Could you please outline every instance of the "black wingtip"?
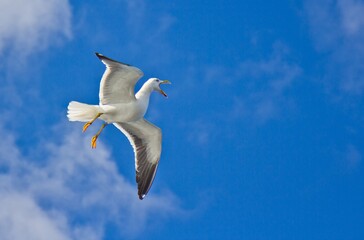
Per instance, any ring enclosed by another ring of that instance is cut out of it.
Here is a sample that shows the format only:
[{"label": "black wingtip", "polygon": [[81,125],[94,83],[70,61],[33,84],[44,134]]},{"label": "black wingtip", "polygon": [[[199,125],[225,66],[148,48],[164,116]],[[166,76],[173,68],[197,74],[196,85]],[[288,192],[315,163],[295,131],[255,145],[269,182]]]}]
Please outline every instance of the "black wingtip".
[{"label": "black wingtip", "polygon": [[103,57],[105,57],[103,55],[97,52],[95,52],[96,56],[101,59]]},{"label": "black wingtip", "polygon": [[128,66],[132,66],[130,64],[124,63],[110,58],[105,56],[104,55],[97,52],[95,52],[96,56],[102,61],[103,59],[118,63]]},{"label": "black wingtip", "polygon": [[101,60],[103,60],[103,59],[115,62],[119,62],[115,60],[105,56],[104,55],[97,52],[95,52],[96,56]]}]

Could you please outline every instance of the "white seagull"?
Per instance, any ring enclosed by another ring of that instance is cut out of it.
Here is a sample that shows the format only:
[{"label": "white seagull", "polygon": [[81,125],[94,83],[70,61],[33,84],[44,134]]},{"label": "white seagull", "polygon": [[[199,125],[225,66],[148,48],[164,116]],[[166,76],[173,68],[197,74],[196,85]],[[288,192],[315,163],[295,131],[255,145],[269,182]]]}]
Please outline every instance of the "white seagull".
[{"label": "white seagull", "polygon": [[171,84],[167,79],[163,81],[157,78],[151,78],[146,81],[138,92],[134,94],[135,83],[143,76],[143,72],[139,69],[130,65],[116,61],[96,52],[96,56],[106,65],[106,69],[103,75],[100,83],[99,98],[99,105],[92,105],[71,101],[68,106],[68,117],[69,121],[77,121],[86,122],[83,128],[83,133],[98,117],[105,122],[91,140],[91,147],[96,149],[96,140],[106,125],[113,123],[121,132],[125,134],[134,149],[135,159],[136,181],[138,185],[138,191],[139,199],[143,199],[148,192],[154,180],[161,154],[161,142],[162,136],[160,128],[145,120],[144,116],[148,108],[150,95],[154,91],[158,91],[167,98],[166,94],[160,87],[161,84]]}]

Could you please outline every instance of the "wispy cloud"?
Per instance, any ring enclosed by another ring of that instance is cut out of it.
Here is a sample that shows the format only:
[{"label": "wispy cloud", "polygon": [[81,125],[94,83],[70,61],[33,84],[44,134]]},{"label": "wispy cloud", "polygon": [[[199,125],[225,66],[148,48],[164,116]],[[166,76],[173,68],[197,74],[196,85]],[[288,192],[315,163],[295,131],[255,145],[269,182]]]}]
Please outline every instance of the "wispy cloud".
[{"label": "wispy cloud", "polygon": [[2,13],[0,17],[0,54],[12,52],[17,53],[17,58],[28,56],[30,53],[45,49],[54,42],[58,42],[59,37],[63,38],[67,38],[71,37],[71,12],[69,4],[67,0],[35,0],[31,1],[23,0],[16,0],[12,1],[0,0],[0,9],[2,9]]},{"label": "wispy cloud", "polygon": [[[35,0],[31,1],[23,0],[13,0],[15,1],[0,0],[0,7],[1,11],[0,20],[0,55],[2,59],[0,66],[0,75],[3,81],[0,87],[0,92],[6,104],[18,107],[24,103],[24,94],[28,99],[33,98],[37,90],[31,85],[36,85],[37,81],[36,72],[40,64],[32,63],[32,68],[29,67],[28,62],[33,55],[31,54],[38,54],[36,60],[32,60],[38,62],[39,58],[39,52],[61,43],[66,39],[70,39],[72,35],[71,22],[72,15],[70,6],[68,0]],[[23,86],[24,88],[20,90],[18,86]]]},{"label": "wispy cloud", "polygon": [[364,91],[364,47],[362,43],[364,42],[364,17],[362,13],[364,10],[364,2],[355,0],[327,0],[313,1],[306,2],[306,11],[312,37],[315,45],[318,51],[324,53],[323,60],[325,68],[324,81],[330,91],[336,93],[354,95],[362,95]]},{"label": "wispy cloud", "polygon": [[351,144],[350,144],[346,147],[346,151],[345,156],[344,158],[348,169],[351,170],[357,168],[360,163],[361,163],[362,159],[362,154],[355,145]]},{"label": "wispy cloud", "polygon": [[3,240],[9,240],[25,239],[36,240],[44,240],[48,239],[63,240],[69,239],[67,235],[61,230],[54,219],[50,215],[45,213],[36,203],[32,197],[26,194],[17,192],[7,191],[0,191],[0,197],[0,232]]},{"label": "wispy cloud", "polygon": [[130,32],[136,37],[144,36],[146,41],[152,41],[164,34],[168,31],[176,19],[170,14],[165,11],[165,9],[161,9],[159,12],[155,12],[149,2],[144,0],[140,0],[132,1],[126,0],[125,3],[126,3],[128,18],[126,19]]},{"label": "wispy cloud", "polygon": [[341,25],[343,29],[346,36],[351,36],[355,35],[362,34],[361,32],[364,27],[364,18],[362,12],[363,14],[364,8],[364,4],[362,1],[354,0],[341,0],[337,2],[337,4],[339,8],[341,17]]},{"label": "wispy cloud", "polygon": [[257,60],[247,60],[240,63],[236,71],[236,75],[244,82],[242,93],[240,96],[235,96],[235,103],[233,108],[232,115],[236,117],[250,118],[254,121],[262,123],[272,119],[281,117],[285,110],[290,107],[293,100],[290,96],[289,91],[300,76],[302,71],[300,67],[293,61],[289,59],[289,51],[287,47],[281,43],[276,43],[270,56],[265,59]]},{"label": "wispy cloud", "polygon": [[[186,89],[179,92],[201,92],[200,98],[214,99],[215,104],[211,105],[207,108],[200,109],[200,113],[195,120],[189,120],[189,127],[195,130],[188,132],[188,140],[205,147],[211,139],[220,134],[229,135],[235,135],[236,131],[232,128],[227,127],[238,123],[239,125],[243,122],[254,124],[265,124],[271,120],[283,118],[291,111],[295,109],[295,100],[291,91],[298,82],[302,74],[302,69],[291,57],[289,49],[286,45],[280,42],[275,42],[272,47],[272,51],[264,57],[256,59],[247,59],[236,63],[233,67],[229,67],[218,65],[194,68],[185,79],[191,80],[185,84]],[[203,106],[203,100],[199,99],[195,99],[193,106]],[[200,100],[200,104],[194,104]],[[180,124],[184,126],[185,122]],[[223,98],[220,102],[219,98]]]},{"label": "wispy cloud", "polygon": [[171,46],[167,40],[168,32],[176,21],[176,18],[168,10],[167,4],[162,7],[155,7],[155,3],[143,0],[137,0],[135,1],[123,0],[125,15],[121,16],[122,22],[125,22],[125,27],[124,31],[128,33],[128,37],[126,41],[127,47],[122,49],[129,51],[131,56],[142,56],[150,66],[159,66],[162,64],[169,64],[171,55],[175,52],[175,49]]},{"label": "wispy cloud", "polygon": [[57,142],[50,142],[44,139],[40,141],[41,153],[35,154],[39,157],[26,156],[16,144],[16,139],[13,134],[1,127],[0,131],[4,141],[0,142],[0,209],[0,234],[7,239],[102,239],[106,224],[112,223],[118,226],[120,230],[119,234],[123,236],[134,237],[138,236],[145,228],[149,219],[160,220],[183,213],[179,206],[178,199],[171,193],[165,192],[160,195],[155,193],[148,196],[145,200],[141,201],[136,197],[136,185],[128,182],[118,171],[109,151],[101,142],[95,152],[90,149],[88,140],[78,132],[61,125],[58,130],[63,129],[64,133]]}]

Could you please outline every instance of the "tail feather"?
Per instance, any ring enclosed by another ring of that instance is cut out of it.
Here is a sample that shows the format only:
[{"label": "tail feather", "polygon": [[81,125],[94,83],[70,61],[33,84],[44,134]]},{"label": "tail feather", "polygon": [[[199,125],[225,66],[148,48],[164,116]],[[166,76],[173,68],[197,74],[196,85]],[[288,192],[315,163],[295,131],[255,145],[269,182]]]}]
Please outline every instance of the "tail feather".
[{"label": "tail feather", "polygon": [[87,122],[92,120],[99,112],[99,106],[86,104],[74,101],[71,101],[68,106],[68,110],[67,115],[69,121],[74,121]]}]

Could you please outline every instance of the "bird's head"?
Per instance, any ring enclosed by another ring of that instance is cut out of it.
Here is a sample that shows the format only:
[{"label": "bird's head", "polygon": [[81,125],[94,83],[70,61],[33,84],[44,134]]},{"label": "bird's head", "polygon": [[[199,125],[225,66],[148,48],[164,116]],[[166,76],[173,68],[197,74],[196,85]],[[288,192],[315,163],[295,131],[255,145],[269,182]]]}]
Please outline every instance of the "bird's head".
[{"label": "bird's head", "polygon": [[167,80],[161,80],[157,78],[150,78],[148,81],[148,82],[154,91],[156,91],[160,93],[164,96],[167,97],[167,95],[160,87],[161,84],[171,84],[171,82]]}]

